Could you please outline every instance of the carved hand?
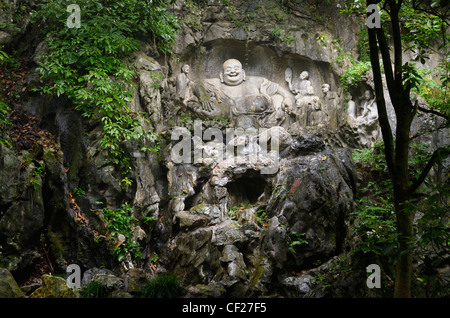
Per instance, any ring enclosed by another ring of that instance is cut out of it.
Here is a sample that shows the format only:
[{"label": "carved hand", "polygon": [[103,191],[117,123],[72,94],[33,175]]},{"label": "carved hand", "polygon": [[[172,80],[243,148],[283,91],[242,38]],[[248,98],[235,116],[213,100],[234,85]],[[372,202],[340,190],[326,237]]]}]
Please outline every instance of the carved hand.
[{"label": "carved hand", "polygon": [[212,102],[208,101],[205,101],[201,103],[202,105],[202,110],[209,112],[213,111],[214,109],[214,105],[213,107]]}]

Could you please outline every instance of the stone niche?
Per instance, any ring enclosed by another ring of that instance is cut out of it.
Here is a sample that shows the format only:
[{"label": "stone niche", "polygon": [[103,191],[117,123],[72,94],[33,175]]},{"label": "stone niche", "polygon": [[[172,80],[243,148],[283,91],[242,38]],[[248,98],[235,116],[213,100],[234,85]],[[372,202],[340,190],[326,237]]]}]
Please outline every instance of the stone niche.
[{"label": "stone niche", "polygon": [[[337,119],[333,119],[328,123],[321,125],[322,117],[313,119],[314,115],[309,119],[307,114],[306,107],[302,107],[298,96],[299,89],[303,85],[303,96],[309,95],[314,96],[321,106],[314,107],[323,111],[328,111],[325,104],[327,99],[323,91],[323,84],[329,84],[328,90],[334,94],[337,98],[334,106],[326,118],[337,117],[342,110],[343,100],[338,77],[331,69],[329,63],[313,60],[307,57],[290,53],[283,54],[271,46],[249,42],[230,39],[219,39],[206,42],[203,46],[187,47],[176,64],[172,66],[175,77],[182,78],[179,82],[182,87],[187,77],[190,84],[191,94],[185,92],[181,93],[185,101],[186,94],[191,96],[196,95],[192,87],[200,81],[211,79],[218,79],[223,69],[224,62],[230,59],[235,59],[240,61],[247,77],[262,77],[278,85],[287,92],[292,107],[282,107],[286,119],[280,121],[275,124],[287,129],[297,121],[297,129],[290,129],[294,132],[306,126],[337,128],[338,123]],[[220,113],[215,116],[225,119],[226,115]],[[184,65],[189,65],[188,74],[184,70]],[[298,115],[298,111],[303,111],[302,115]],[[187,107],[192,111],[193,107]],[[307,86],[311,86],[307,91]],[[192,104],[192,99],[188,104]]]}]

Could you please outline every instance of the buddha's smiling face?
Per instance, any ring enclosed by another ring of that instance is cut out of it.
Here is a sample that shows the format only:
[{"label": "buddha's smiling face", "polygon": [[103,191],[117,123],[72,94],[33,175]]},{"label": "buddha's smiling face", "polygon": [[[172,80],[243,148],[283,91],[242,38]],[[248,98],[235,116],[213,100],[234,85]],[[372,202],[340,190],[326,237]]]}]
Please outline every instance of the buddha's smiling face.
[{"label": "buddha's smiling face", "polygon": [[225,61],[223,65],[222,80],[223,84],[224,82],[226,85],[235,86],[241,84],[245,79],[245,73],[243,69],[242,70],[242,65],[239,61],[234,59],[232,59]]}]

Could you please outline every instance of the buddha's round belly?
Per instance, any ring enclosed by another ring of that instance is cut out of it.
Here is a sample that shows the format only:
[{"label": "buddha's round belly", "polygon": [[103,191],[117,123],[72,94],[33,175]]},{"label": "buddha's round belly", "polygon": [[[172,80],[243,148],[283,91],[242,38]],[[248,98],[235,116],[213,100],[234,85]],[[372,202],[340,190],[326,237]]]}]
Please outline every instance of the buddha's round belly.
[{"label": "buddha's round belly", "polygon": [[262,113],[270,109],[271,102],[269,97],[259,94],[257,95],[251,95],[235,100],[235,110],[237,115],[242,114],[257,114]]}]

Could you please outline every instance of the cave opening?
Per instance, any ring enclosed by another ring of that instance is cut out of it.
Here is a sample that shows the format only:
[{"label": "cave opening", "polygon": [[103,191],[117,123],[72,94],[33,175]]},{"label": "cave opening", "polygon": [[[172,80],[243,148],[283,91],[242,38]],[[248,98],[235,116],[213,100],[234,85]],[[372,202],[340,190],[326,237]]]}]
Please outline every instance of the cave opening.
[{"label": "cave opening", "polygon": [[257,203],[260,198],[267,192],[267,183],[265,179],[256,171],[251,170],[245,173],[240,177],[227,184],[228,200],[228,207],[239,206],[247,206],[249,204],[253,205]]}]

